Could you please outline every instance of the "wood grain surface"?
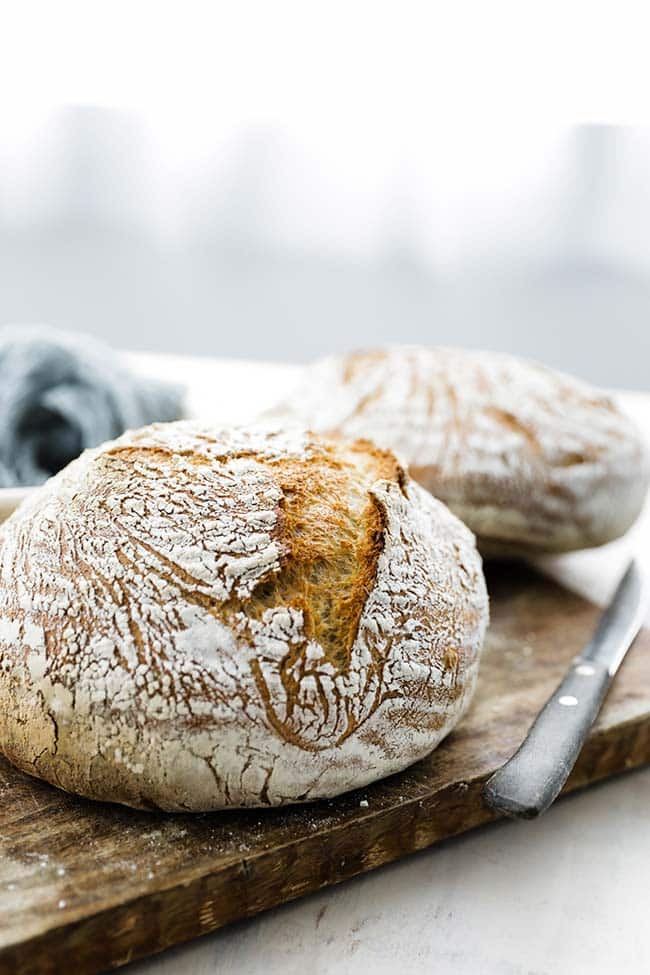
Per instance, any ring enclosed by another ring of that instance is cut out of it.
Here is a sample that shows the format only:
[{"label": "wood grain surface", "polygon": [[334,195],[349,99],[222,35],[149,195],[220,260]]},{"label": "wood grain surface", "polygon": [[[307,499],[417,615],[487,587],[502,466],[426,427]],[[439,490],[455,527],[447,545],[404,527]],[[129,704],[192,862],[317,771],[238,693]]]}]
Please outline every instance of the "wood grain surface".
[{"label": "wood grain surface", "polygon": [[[399,775],[336,800],[278,811],[173,816],[141,813],[77,799],[27,777],[2,762],[0,772],[0,973],[15,975],[74,971],[76,975],[106,970],[205,933],[230,922],[371,869],[486,822],[494,816],[481,802],[482,782],[518,747],[535,715],[572,658],[589,639],[599,611],[589,603],[521,565],[501,564],[488,571],[492,619],[476,700],[460,727],[431,757]],[[573,789],[650,761],[650,634],[643,630],[629,654],[566,789]]]}]

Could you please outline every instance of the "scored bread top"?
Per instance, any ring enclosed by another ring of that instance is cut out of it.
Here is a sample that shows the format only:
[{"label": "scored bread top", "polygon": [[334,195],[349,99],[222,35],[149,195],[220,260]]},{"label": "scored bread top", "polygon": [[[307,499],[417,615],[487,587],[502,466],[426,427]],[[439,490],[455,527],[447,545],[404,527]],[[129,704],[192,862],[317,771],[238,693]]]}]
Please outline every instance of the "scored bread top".
[{"label": "scored bread top", "polygon": [[283,433],[264,429],[217,431],[191,422],[148,427],[83,455],[39,491],[3,526],[0,590],[0,750],[20,767],[73,791],[94,797],[178,810],[271,804],[336,794],[403,767],[430,751],[457,720],[472,694],[487,616],[485,584],[471,534],[440,504],[407,478],[392,454],[364,442],[330,442],[302,432]]},{"label": "scored bread top", "polygon": [[274,419],[291,420],[327,435],[363,436],[395,452],[407,464],[413,477],[448,505],[476,534],[485,549],[562,551],[602,544],[622,534],[639,514],[648,485],[648,454],[633,424],[605,394],[572,377],[513,356],[472,350],[397,346],[323,359],[307,368],[297,390],[273,412]]}]

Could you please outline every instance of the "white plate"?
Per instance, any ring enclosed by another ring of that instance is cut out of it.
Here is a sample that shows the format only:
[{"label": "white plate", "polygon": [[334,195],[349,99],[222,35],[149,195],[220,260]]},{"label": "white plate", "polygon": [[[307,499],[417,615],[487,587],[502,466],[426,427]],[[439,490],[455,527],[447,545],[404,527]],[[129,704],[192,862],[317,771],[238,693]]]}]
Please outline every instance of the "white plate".
[{"label": "white plate", "polygon": [[0,489],[0,522],[5,520],[18,506],[35,488],[25,487],[9,488]]}]

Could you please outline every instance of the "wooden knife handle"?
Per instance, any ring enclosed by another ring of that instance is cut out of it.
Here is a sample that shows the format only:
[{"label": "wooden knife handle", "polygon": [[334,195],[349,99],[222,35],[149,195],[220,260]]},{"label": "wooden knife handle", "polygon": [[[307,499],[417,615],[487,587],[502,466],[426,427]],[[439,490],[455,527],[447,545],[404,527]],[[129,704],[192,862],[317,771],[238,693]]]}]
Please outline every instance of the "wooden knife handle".
[{"label": "wooden knife handle", "polygon": [[565,677],[536,719],[523,743],[513,757],[488,780],[483,793],[484,799],[490,807],[507,816],[521,818],[535,818],[550,806],[561,790],[572,769],[592,725],[599,711],[612,679],[608,669],[603,663],[578,657]]}]

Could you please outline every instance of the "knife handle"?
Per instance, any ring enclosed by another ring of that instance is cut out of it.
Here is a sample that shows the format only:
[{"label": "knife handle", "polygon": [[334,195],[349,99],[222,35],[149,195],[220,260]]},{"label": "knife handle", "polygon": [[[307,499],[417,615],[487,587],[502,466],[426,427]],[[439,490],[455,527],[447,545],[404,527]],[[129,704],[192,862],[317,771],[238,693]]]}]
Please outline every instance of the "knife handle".
[{"label": "knife handle", "polygon": [[612,679],[608,669],[603,663],[579,657],[538,716],[518,751],[488,780],[482,795],[490,807],[506,816],[529,819],[538,816],[550,806],[561,790],[572,769],[592,725],[599,711]]}]

